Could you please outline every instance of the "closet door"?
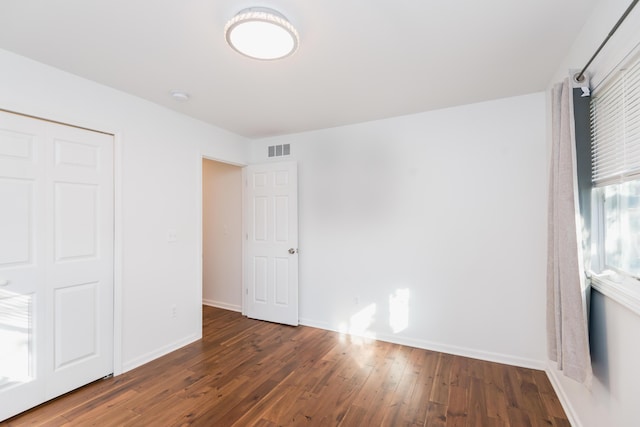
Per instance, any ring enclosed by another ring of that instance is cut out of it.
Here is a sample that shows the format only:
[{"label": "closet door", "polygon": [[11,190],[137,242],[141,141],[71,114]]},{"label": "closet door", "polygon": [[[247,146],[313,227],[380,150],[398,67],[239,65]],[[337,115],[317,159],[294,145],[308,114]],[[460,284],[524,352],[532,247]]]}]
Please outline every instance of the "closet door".
[{"label": "closet door", "polygon": [[49,398],[57,396],[111,373],[113,368],[113,136],[60,125],[50,125],[46,141],[47,171],[45,205],[49,208],[45,221],[46,234],[45,243],[46,265],[45,272],[46,331],[47,341],[45,345],[54,351],[46,366],[46,393]]},{"label": "closet door", "polygon": [[113,369],[113,137],[108,135],[0,112],[0,348],[9,350],[0,353],[0,420],[109,374]]},{"label": "closet door", "polygon": [[45,169],[44,147],[45,129],[44,123],[0,112],[0,349],[0,420],[37,404],[45,399],[42,375],[45,369],[45,358],[37,356],[37,352],[44,353],[45,323],[44,311],[45,255],[44,197]]}]

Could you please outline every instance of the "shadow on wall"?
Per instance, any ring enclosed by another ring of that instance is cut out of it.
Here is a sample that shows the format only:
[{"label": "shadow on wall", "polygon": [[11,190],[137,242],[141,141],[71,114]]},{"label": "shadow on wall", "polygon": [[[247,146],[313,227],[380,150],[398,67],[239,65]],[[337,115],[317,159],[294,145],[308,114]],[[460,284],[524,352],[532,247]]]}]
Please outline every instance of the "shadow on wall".
[{"label": "shadow on wall", "polygon": [[590,302],[589,324],[589,335],[590,347],[594,376],[607,390],[611,391],[610,384],[608,337],[607,315],[603,296],[592,290]]}]

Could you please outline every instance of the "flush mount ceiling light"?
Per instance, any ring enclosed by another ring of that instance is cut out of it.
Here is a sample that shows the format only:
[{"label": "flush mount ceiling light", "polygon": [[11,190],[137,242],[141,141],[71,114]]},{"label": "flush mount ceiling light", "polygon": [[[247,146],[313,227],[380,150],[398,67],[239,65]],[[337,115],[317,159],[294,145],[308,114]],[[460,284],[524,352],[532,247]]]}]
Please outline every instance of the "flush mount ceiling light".
[{"label": "flush mount ceiling light", "polygon": [[298,34],[296,30],[283,15],[272,9],[256,7],[242,10],[225,25],[225,37],[229,45],[238,52],[251,58],[262,60],[271,60],[283,58],[292,54],[297,50],[299,42]]},{"label": "flush mount ceiling light", "polygon": [[189,100],[190,98],[189,94],[181,90],[171,90],[170,93],[174,100],[181,102],[185,102]]}]

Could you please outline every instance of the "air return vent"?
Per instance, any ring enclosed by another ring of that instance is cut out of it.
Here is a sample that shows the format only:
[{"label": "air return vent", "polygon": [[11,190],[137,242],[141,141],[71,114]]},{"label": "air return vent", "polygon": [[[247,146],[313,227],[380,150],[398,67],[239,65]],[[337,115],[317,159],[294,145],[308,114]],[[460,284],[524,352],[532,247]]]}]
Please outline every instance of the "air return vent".
[{"label": "air return vent", "polygon": [[268,157],[275,157],[286,156],[290,155],[290,144],[282,144],[284,145],[280,145],[270,146],[268,148]]}]

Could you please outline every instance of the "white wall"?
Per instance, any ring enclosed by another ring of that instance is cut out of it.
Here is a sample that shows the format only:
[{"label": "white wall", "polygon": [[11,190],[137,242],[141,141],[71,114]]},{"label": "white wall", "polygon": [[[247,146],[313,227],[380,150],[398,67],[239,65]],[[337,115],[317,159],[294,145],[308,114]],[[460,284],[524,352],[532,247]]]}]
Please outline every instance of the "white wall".
[{"label": "white wall", "polygon": [[[363,332],[381,339],[525,366],[544,367],[545,229],[545,94],[535,94],[361,124],[261,140],[252,142],[252,162],[266,162],[267,145],[288,143],[299,168],[300,322],[331,329]],[[403,311],[390,310],[390,306],[403,306],[403,290],[408,290],[408,326],[402,330]],[[399,323],[389,319],[397,314]]]},{"label": "white wall", "polygon": [[242,169],[237,166],[204,159],[203,165],[203,300],[205,304],[241,312],[242,297]]},{"label": "white wall", "polygon": [[[551,362],[548,371],[554,385],[574,425],[588,427],[614,426],[618,427],[637,426],[640,421],[640,340],[640,316],[594,289],[592,293],[590,317],[590,341],[594,379],[590,389],[562,376]],[[629,4],[629,0],[600,0],[567,56],[558,69],[550,85],[565,78],[568,69],[579,69],[583,67]],[[640,7],[636,7],[587,71],[592,76],[592,86],[597,88],[615,67],[640,45]]]},{"label": "white wall", "polygon": [[592,364],[594,372],[593,384],[590,389],[581,384],[564,377],[552,367],[549,368],[552,380],[561,399],[575,426],[592,427],[610,426],[623,427],[636,427],[640,419],[640,406],[638,402],[640,394],[640,345],[638,341],[640,334],[640,316],[599,292],[592,290],[590,321],[590,337]]},{"label": "white wall", "polygon": [[[116,217],[121,233],[121,280],[115,286],[122,303],[122,317],[117,319],[116,327],[122,327],[122,340],[114,344],[122,350],[116,362],[127,370],[198,338],[201,334],[201,176],[201,155],[240,164],[246,163],[248,143],[240,137],[140,99],[10,53],[0,50],[0,108],[11,110],[85,127],[117,133],[120,168],[116,173],[121,177],[121,197],[115,201],[121,208]],[[176,230],[178,238],[176,243],[167,243],[168,229]],[[176,304],[177,318],[171,318],[171,307]]]}]

